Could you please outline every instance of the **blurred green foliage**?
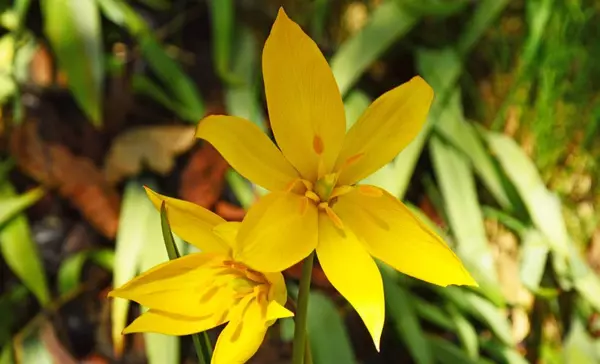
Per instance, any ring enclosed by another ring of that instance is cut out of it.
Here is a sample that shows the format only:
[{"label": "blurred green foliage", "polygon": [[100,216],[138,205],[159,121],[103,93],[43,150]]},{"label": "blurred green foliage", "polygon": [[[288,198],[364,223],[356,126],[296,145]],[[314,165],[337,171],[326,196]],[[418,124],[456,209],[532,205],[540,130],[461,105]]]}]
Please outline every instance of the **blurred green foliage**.
[{"label": "blurred green foliage", "polygon": [[[388,316],[381,354],[399,346],[414,363],[600,363],[600,341],[593,325],[600,310],[600,278],[585,257],[598,222],[598,169],[600,122],[600,42],[600,3],[590,0],[490,0],[272,1],[238,2],[231,0],[196,1],[210,14],[212,72],[217,76],[227,112],[250,119],[268,132],[260,72],[260,49],[278,6],[282,5],[326,51],[345,103],[349,127],[373,99],[418,72],[431,84],[437,94],[423,131],[398,157],[367,180],[410,202],[417,214],[446,238],[480,284],[480,289],[435,287],[403,276],[382,264]],[[147,65],[147,72],[135,72],[129,81],[137,96],[149,98],[182,120],[195,123],[206,113],[208,95],[201,95],[197,84],[205,81],[189,76],[169,38],[150,25],[140,8],[167,15],[177,24],[183,2],[156,0],[18,0],[0,2],[0,24],[5,32],[0,38],[0,99],[11,116],[1,121],[19,123],[23,117],[21,89],[28,81],[28,65],[38,44],[48,44],[76,104],[96,128],[103,128],[107,77],[124,74],[128,61],[110,44],[107,29],[117,27],[123,39],[110,40],[116,44],[128,37]],[[41,189],[17,192],[8,177],[10,158],[0,162],[0,244],[2,259],[22,284],[0,290],[0,363],[10,363],[17,352],[23,360],[47,349],[33,332],[20,330],[9,315],[31,291],[41,307],[50,310],[79,288],[84,263],[90,261],[113,272],[113,285],[120,285],[138,273],[168,258],[160,239],[159,216],[145,196],[138,177],[127,182],[124,189],[119,230],[114,249],[89,250],[65,259],[55,280],[47,276],[24,211],[45,194]],[[314,363],[353,362],[359,352],[347,327],[348,307],[315,290],[310,300],[308,330]],[[146,335],[148,361],[158,363],[179,362],[179,338]],[[226,180],[243,207],[249,206],[260,190],[230,170]],[[129,307],[127,300],[112,301],[113,338],[119,352]],[[294,322],[289,319],[280,323],[281,341],[290,342]],[[30,26],[35,7],[40,9],[41,33]],[[584,176],[593,182],[584,190],[572,187]],[[582,203],[592,206],[592,217],[580,213]],[[258,11],[264,20],[246,20]]]}]

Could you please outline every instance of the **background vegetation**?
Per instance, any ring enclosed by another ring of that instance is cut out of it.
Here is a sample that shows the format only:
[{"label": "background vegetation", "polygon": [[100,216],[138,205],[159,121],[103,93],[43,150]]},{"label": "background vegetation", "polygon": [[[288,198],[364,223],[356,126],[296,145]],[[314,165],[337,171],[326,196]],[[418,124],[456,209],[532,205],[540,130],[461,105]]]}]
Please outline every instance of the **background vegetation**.
[{"label": "background vegetation", "polygon": [[[216,151],[192,138],[194,124],[208,113],[226,113],[246,117],[268,131],[260,69],[261,48],[280,5],[317,41],[329,60],[344,97],[349,126],[376,96],[420,73],[437,92],[425,129],[407,149],[369,180],[409,202],[416,212],[445,236],[481,285],[480,289],[437,288],[382,267],[388,312],[381,353],[377,355],[357,315],[334,291],[316,266],[308,322],[314,363],[600,363],[600,251],[598,165],[600,153],[600,2],[593,0],[239,0],[17,0],[0,2],[0,211],[0,363],[192,363],[195,359],[190,339],[149,334],[120,337],[120,330],[141,308],[121,300],[107,301],[106,291],[167,258],[160,232],[160,217],[143,194],[142,184],[205,206],[234,221],[261,192],[227,167]],[[293,320],[284,320],[272,328],[254,363],[289,363]],[[292,295],[298,269],[286,271]]]}]

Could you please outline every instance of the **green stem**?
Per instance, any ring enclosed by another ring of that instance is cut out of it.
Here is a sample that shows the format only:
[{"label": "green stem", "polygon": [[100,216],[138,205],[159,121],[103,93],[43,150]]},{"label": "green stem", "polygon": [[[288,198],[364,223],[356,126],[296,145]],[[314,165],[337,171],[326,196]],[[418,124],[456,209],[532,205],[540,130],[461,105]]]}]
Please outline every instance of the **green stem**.
[{"label": "green stem", "polygon": [[295,324],[292,361],[293,364],[304,364],[304,357],[306,349],[306,322],[312,270],[315,252],[313,251],[305,260],[302,267],[302,275],[300,280],[299,289],[295,319]]}]

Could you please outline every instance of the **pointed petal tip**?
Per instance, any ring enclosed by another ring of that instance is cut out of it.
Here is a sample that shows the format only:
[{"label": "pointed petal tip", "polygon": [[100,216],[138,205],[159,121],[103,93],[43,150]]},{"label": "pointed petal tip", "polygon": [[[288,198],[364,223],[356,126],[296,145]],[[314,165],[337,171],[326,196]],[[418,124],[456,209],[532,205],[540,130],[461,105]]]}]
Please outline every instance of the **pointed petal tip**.
[{"label": "pointed petal tip", "polygon": [[417,85],[424,88],[424,89],[428,91],[428,94],[432,94],[430,95],[433,96],[434,92],[433,88],[428,84],[428,82],[419,75],[414,76],[410,81],[409,79],[409,83],[414,83],[416,87]]},{"label": "pointed petal tip", "polygon": [[278,10],[277,19],[280,17],[284,18],[289,20],[289,18],[286,13],[283,6],[280,6]]}]

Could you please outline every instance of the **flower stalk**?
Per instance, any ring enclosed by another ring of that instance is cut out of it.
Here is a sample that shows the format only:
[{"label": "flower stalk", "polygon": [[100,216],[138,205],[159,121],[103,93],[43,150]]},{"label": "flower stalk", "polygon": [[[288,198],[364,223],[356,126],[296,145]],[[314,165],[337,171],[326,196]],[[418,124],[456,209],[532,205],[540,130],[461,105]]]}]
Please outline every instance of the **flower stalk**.
[{"label": "flower stalk", "polygon": [[307,313],[311,279],[315,253],[314,250],[303,262],[301,279],[300,280],[297,304],[295,319],[295,325],[293,345],[292,364],[304,364],[305,353],[308,349],[306,328]]}]

